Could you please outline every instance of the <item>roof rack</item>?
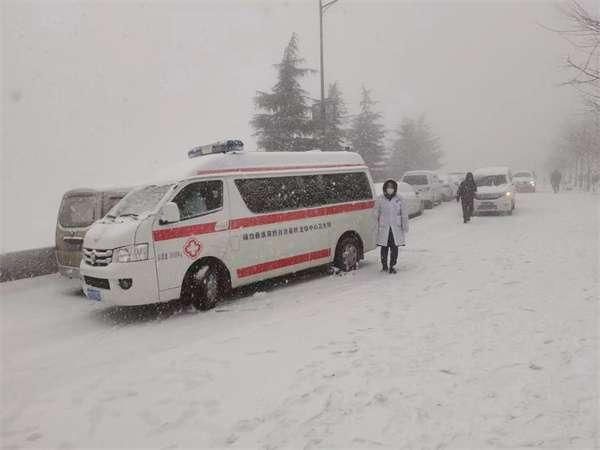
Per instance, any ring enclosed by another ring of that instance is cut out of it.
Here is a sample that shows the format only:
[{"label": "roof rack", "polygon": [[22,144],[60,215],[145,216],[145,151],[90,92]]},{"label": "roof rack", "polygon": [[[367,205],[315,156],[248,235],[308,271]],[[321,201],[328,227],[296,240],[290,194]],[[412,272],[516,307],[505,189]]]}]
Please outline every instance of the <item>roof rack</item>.
[{"label": "roof rack", "polygon": [[235,151],[243,151],[244,145],[242,141],[234,139],[218,141],[214,143],[195,147],[188,151],[188,158],[193,158],[197,157],[211,154],[224,153]]}]

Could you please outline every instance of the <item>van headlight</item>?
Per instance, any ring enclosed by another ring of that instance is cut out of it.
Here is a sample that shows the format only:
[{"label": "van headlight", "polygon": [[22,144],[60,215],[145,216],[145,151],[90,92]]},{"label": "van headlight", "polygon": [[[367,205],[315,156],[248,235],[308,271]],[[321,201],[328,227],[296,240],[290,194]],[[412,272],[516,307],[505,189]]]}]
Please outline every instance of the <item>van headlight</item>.
[{"label": "van headlight", "polygon": [[507,196],[509,197],[513,194],[509,191],[504,194]]},{"label": "van headlight", "polygon": [[148,243],[139,244],[122,247],[118,248],[113,251],[113,261],[119,263],[123,263],[141,261],[148,259]]}]

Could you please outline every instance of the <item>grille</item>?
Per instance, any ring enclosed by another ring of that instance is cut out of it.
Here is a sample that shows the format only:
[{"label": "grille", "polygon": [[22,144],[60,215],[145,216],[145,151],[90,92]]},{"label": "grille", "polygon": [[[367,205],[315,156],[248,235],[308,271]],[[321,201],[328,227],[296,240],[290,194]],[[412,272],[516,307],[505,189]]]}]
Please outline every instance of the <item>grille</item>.
[{"label": "grille", "polygon": [[83,257],[85,264],[92,266],[106,266],[112,262],[113,250],[107,250],[93,249],[85,248],[83,251]]},{"label": "grille", "polygon": [[102,289],[106,289],[109,290],[110,288],[109,281],[108,279],[96,278],[97,277],[84,276],[84,280],[87,285],[98,288]]},{"label": "grille", "polygon": [[505,194],[499,193],[501,194],[495,193],[483,193],[479,194],[480,193],[476,194],[476,198],[479,200],[492,200],[501,198]]}]

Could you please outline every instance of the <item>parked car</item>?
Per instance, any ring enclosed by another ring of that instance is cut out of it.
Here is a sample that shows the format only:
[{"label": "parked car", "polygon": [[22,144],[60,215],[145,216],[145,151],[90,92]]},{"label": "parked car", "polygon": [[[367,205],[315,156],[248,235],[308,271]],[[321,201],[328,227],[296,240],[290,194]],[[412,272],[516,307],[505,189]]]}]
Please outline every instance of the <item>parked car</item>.
[{"label": "parked car", "polygon": [[431,209],[433,206],[442,202],[442,189],[440,181],[437,175],[434,171],[424,170],[406,172],[403,176],[402,181],[412,186],[423,201],[426,209]]},{"label": "parked car", "polygon": [[513,175],[513,179],[517,192],[536,192],[536,179],[534,171],[522,170],[517,172]]},{"label": "parked car", "polygon": [[[422,214],[425,208],[423,201],[412,186],[404,182],[400,181],[398,182],[398,191],[397,195],[401,197],[408,210],[409,217],[414,217]],[[382,193],[383,185],[385,183],[375,183],[375,192],[378,196]]]},{"label": "parked car", "polygon": [[449,175],[445,174],[437,174],[441,184],[442,197],[444,201],[449,201],[455,199],[458,188],[458,185],[451,179]]},{"label": "parked car", "polygon": [[512,175],[509,167],[490,167],[478,169],[474,172],[475,181],[477,185],[477,191],[474,202],[474,214],[489,213],[512,214],[516,206],[515,189],[512,180]]},{"label": "parked car", "polygon": [[68,191],[64,194],[59,209],[56,226],[55,237],[55,253],[60,275],[76,279],[79,275],[79,268],[82,256],[82,245],[84,237],[93,222],[101,218],[117,203],[125,196],[130,189],[124,188],[101,190],[83,188]]},{"label": "parked car", "polygon": [[344,151],[328,152],[243,152],[241,141],[230,140],[194,148],[189,154],[190,158],[173,181],[159,181],[134,189],[101,220],[94,223],[84,238],[84,257],[80,265],[83,290],[89,299],[124,306],[157,303],[178,299],[202,309],[212,308],[230,289],[313,267],[331,264],[343,271],[354,270],[366,253],[376,248],[373,185],[368,168],[358,153]]}]

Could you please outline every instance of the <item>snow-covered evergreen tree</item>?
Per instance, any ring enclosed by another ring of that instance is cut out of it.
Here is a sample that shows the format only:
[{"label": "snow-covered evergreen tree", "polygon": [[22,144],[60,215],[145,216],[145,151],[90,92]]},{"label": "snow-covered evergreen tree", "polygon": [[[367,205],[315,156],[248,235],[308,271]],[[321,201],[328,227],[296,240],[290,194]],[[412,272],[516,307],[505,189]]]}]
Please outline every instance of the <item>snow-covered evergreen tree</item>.
[{"label": "snow-covered evergreen tree", "polygon": [[262,112],[255,115],[251,122],[256,132],[258,146],[267,151],[301,151],[313,148],[312,130],[313,124],[309,116],[309,109],[307,105],[307,95],[300,85],[299,80],[312,70],[300,67],[304,60],[299,57],[298,44],[298,38],[294,32],[285,50],[282,61],[276,65],[278,72],[278,81],[270,93],[259,91],[255,99],[255,104]]},{"label": "snow-covered evergreen tree", "polygon": [[391,149],[391,153],[388,166],[392,176],[399,178],[405,172],[411,170],[426,169],[435,170],[442,166],[440,161],[443,155],[440,149],[439,138],[433,134],[423,115],[417,119],[407,118],[403,120],[396,131],[397,137],[392,144]]},{"label": "snow-covered evergreen tree", "polygon": [[351,128],[349,132],[349,138],[352,149],[360,154],[370,168],[374,167],[384,156],[385,148],[384,144],[385,132],[384,126],[381,124],[382,114],[373,110],[376,103],[371,97],[370,92],[363,86],[362,91],[362,96],[360,104],[360,112],[353,118]]},{"label": "snow-covered evergreen tree", "polygon": [[327,109],[329,113],[326,116],[325,126],[321,121],[315,121],[315,133],[318,137],[317,144],[320,149],[324,151],[335,151],[344,150],[347,131],[343,128],[346,121],[347,110],[340,90],[337,83],[329,84],[327,102]]}]

